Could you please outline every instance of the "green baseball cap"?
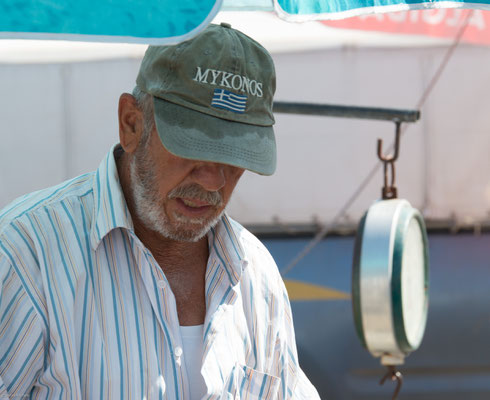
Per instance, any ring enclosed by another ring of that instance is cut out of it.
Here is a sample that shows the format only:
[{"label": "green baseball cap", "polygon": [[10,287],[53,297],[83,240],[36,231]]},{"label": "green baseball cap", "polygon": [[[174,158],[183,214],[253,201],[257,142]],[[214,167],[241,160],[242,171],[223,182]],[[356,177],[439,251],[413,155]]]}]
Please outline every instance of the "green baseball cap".
[{"label": "green baseball cap", "polygon": [[276,167],[276,147],[273,127],[274,121],[272,107],[276,81],[274,65],[270,54],[258,43],[241,32],[231,28],[229,24],[223,23],[219,25],[210,25],[203,32],[192,39],[173,46],[149,46],[144,56],[136,82],[141,90],[153,96],[156,128],[163,144],[168,151],[183,158],[222,163],[244,168],[263,175],[272,175]]}]

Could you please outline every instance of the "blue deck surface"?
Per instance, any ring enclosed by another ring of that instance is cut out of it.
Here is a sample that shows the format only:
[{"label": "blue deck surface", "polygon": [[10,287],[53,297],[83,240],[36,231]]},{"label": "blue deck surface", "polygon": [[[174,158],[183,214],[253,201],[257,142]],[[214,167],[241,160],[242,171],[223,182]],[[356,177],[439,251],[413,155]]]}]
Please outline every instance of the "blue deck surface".
[{"label": "blue deck surface", "polygon": [[[429,234],[430,258],[430,303],[426,333],[421,348],[406,359],[406,364],[400,367],[405,379],[399,399],[435,400],[490,399],[490,347],[487,342],[490,337],[490,234],[477,235],[469,234]],[[352,399],[369,400],[390,399],[395,385],[388,381],[383,387],[378,384],[385,371],[380,365],[360,344],[355,332],[350,300],[324,300],[320,301],[293,301],[292,305],[300,360],[302,367],[325,399]],[[351,271],[354,236],[342,237],[330,237],[324,240],[292,270],[283,277],[349,292],[351,285]],[[263,239],[281,270],[295,257],[308,242],[308,238]]]}]

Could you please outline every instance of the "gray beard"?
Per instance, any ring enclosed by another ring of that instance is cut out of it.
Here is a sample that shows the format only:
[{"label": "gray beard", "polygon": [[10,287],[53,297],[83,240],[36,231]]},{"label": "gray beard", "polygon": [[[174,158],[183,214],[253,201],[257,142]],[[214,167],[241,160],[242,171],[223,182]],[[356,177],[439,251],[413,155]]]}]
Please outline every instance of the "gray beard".
[{"label": "gray beard", "polygon": [[[174,215],[175,223],[171,223],[163,207],[163,202],[155,188],[157,187],[155,176],[153,172],[153,167],[149,161],[144,159],[139,148],[130,163],[130,168],[131,188],[134,204],[136,214],[146,228],[156,232],[169,239],[177,241],[192,242],[196,242],[203,238],[219,221],[222,217],[224,210],[219,214],[210,219],[202,218],[190,218],[177,214]],[[176,193],[181,193],[183,190],[173,190],[168,195],[169,198],[175,197]]]}]

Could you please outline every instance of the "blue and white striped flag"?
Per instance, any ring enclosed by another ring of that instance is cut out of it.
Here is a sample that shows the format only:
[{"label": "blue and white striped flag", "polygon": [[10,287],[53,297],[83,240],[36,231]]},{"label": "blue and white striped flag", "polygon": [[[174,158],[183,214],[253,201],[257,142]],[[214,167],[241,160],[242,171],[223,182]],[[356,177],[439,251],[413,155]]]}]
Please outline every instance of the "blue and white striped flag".
[{"label": "blue and white striped flag", "polygon": [[215,107],[224,109],[238,113],[244,113],[246,108],[247,96],[245,95],[239,95],[224,89],[215,89],[214,94],[211,105]]}]

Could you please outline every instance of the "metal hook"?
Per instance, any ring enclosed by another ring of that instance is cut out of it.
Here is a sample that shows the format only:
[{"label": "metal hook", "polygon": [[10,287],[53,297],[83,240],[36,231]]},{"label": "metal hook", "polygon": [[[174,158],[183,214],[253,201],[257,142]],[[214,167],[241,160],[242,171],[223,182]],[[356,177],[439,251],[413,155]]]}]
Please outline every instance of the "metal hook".
[{"label": "metal hook", "polygon": [[[400,139],[400,133],[401,121],[397,119],[394,120],[396,127],[394,149],[394,154],[389,156],[384,156],[382,151],[383,143],[382,139],[378,139],[377,144],[377,154],[379,159],[383,162],[384,166],[384,186],[382,189],[382,199],[392,199],[397,197],[397,190],[395,186],[395,168],[394,163],[397,159],[399,155]],[[388,164],[391,168],[391,184],[388,184]]]},{"label": "metal hook", "polygon": [[399,155],[400,135],[401,121],[397,119],[395,120],[394,121],[396,126],[395,137],[394,154],[390,156],[383,156],[382,149],[383,144],[383,140],[382,139],[378,139],[377,144],[377,154],[379,159],[384,162],[392,162],[396,161]]},{"label": "metal hook", "polygon": [[395,366],[387,366],[388,370],[387,372],[381,380],[379,384],[383,385],[387,378],[390,377],[392,382],[393,381],[397,380],[397,385],[395,389],[394,393],[392,397],[392,400],[396,400],[401,389],[403,382],[403,377],[400,371],[397,371]]}]

